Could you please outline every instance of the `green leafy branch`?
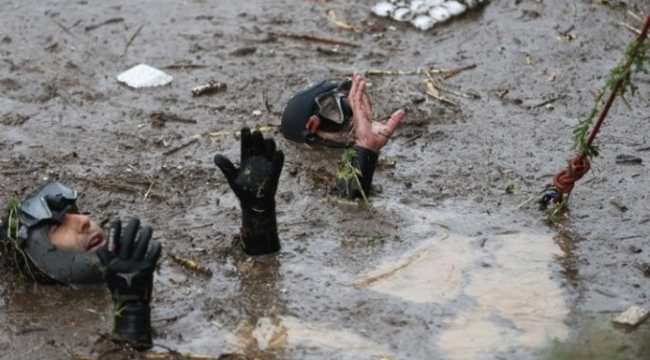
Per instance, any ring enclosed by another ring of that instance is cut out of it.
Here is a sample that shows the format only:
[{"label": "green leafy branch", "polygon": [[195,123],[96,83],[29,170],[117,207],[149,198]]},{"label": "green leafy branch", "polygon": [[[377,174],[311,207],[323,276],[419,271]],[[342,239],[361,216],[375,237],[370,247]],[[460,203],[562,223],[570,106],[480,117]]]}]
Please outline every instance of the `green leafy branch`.
[{"label": "green leafy branch", "polygon": [[634,39],[626,48],[623,59],[610,72],[603,90],[599,92],[594,104],[588,114],[588,116],[577,125],[573,132],[574,138],[574,149],[578,154],[583,154],[589,158],[597,157],[599,153],[598,147],[591,144],[594,134],[587,138],[597,114],[599,105],[603,99],[605,94],[608,90],[614,93],[611,96],[619,95],[629,109],[630,105],[625,96],[628,91],[633,96],[636,94],[637,88],[632,81],[632,74],[642,72],[648,74],[647,66],[650,62],[649,47],[642,37],[641,39]]},{"label": "green leafy branch", "polygon": [[9,199],[9,212],[7,220],[8,221],[7,228],[7,239],[16,241],[16,234],[18,230],[19,222],[17,216],[17,210],[19,205],[19,201],[15,198]]},{"label": "green leafy branch", "polygon": [[358,190],[361,194],[365,204],[369,207],[370,205],[369,201],[362,187],[361,182],[359,178],[362,174],[360,170],[355,167],[352,163],[352,160],[356,154],[355,150],[352,148],[348,148],[343,152],[341,161],[342,165],[337,174],[337,179],[343,179],[346,183],[350,183],[352,180],[355,187],[355,189]]}]

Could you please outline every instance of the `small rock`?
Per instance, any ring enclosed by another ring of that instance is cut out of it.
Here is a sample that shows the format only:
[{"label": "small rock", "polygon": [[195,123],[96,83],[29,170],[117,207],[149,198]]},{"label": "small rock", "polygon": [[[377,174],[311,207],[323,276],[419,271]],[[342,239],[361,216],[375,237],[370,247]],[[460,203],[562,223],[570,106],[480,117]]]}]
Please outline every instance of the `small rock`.
[{"label": "small rock", "polygon": [[616,164],[633,164],[635,165],[642,164],[642,159],[638,157],[630,155],[622,154],[620,154],[616,156]]},{"label": "small rock", "polygon": [[410,99],[413,104],[419,104],[425,102],[426,100],[425,96],[424,96],[420,94],[416,94],[412,96],[411,97]]},{"label": "small rock", "polygon": [[650,316],[650,312],[636,305],[631,307],[627,310],[616,317],[612,320],[614,323],[626,325],[633,326],[633,327],[638,325],[644,321]]},{"label": "small rock", "polygon": [[229,54],[231,55],[234,56],[245,56],[250,55],[255,53],[257,49],[256,47],[244,47],[237,49]]}]

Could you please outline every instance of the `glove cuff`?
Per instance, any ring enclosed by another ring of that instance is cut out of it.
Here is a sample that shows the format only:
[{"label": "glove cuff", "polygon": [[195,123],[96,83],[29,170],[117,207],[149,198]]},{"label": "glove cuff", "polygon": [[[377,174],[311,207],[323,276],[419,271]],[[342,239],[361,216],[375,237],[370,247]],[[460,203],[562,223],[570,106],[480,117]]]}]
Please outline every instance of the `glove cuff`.
[{"label": "glove cuff", "polygon": [[271,201],[259,206],[252,206],[241,203],[242,219],[241,237],[245,253],[251,256],[269,254],[279,251],[281,247],[278,235],[275,206],[275,202]]},{"label": "glove cuff", "polygon": [[120,344],[127,344],[139,351],[148,350],[153,346],[150,316],[150,309],[149,304],[139,303],[116,303],[112,336],[113,341]]},{"label": "glove cuff", "polygon": [[353,148],[355,153],[351,159],[351,165],[360,172],[357,177],[362,189],[360,189],[356,179],[338,179],[335,185],[335,193],[340,196],[351,200],[358,198],[368,197],[370,190],[372,181],[379,156],[378,152],[356,145]]}]

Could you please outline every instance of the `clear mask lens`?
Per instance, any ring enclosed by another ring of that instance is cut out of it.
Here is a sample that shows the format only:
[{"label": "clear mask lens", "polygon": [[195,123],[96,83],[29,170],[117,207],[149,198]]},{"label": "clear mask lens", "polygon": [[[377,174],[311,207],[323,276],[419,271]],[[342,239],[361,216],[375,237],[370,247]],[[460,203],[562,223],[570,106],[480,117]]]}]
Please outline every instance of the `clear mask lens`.
[{"label": "clear mask lens", "polygon": [[338,124],[342,124],[344,122],[345,118],[341,104],[341,100],[345,95],[337,91],[333,91],[325,93],[319,96],[315,99],[317,104],[319,108],[319,115],[323,118],[329,120]]},{"label": "clear mask lens", "polygon": [[53,218],[53,211],[57,211],[64,207],[63,205],[74,204],[77,197],[77,192],[55,181],[50,181],[37,190],[26,197],[19,205],[19,217],[22,223],[29,227],[43,220],[47,220]]},{"label": "clear mask lens", "polygon": [[344,118],[342,111],[340,99],[343,95],[332,92],[324,94],[316,99],[317,104],[320,110],[320,116],[324,118],[334,122],[338,124],[343,124]]}]

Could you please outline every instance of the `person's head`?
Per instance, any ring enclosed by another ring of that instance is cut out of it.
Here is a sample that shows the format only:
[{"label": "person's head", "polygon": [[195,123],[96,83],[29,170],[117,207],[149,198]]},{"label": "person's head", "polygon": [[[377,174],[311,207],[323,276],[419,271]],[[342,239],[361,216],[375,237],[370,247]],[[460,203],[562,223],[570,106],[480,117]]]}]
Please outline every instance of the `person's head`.
[{"label": "person's head", "polygon": [[294,95],[288,102],[284,110],[281,121],[281,132],[286,139],[311,145],[319,145],[341,147],[353,143],[353,138],[350,134],[352,123],[352,111],[348,98],[351,84],[349,80],[339,84],[327,81],[323,81],[308,86]]},{"label": "person's head", "polygon": [[98,260],[94,252],[105,244],[103,232],[100,226],[87,215],[80,213],[76,203],[77,197],[77,192],[56,181],[48,181],[36,190],[25,197],[18,206],[16,213],[18,222],[17,237],[18,245],[27,256],[32,264],[49,277],[59,282],[75,285],[80,285],[101,282],[101,276],[98,266]]}]

